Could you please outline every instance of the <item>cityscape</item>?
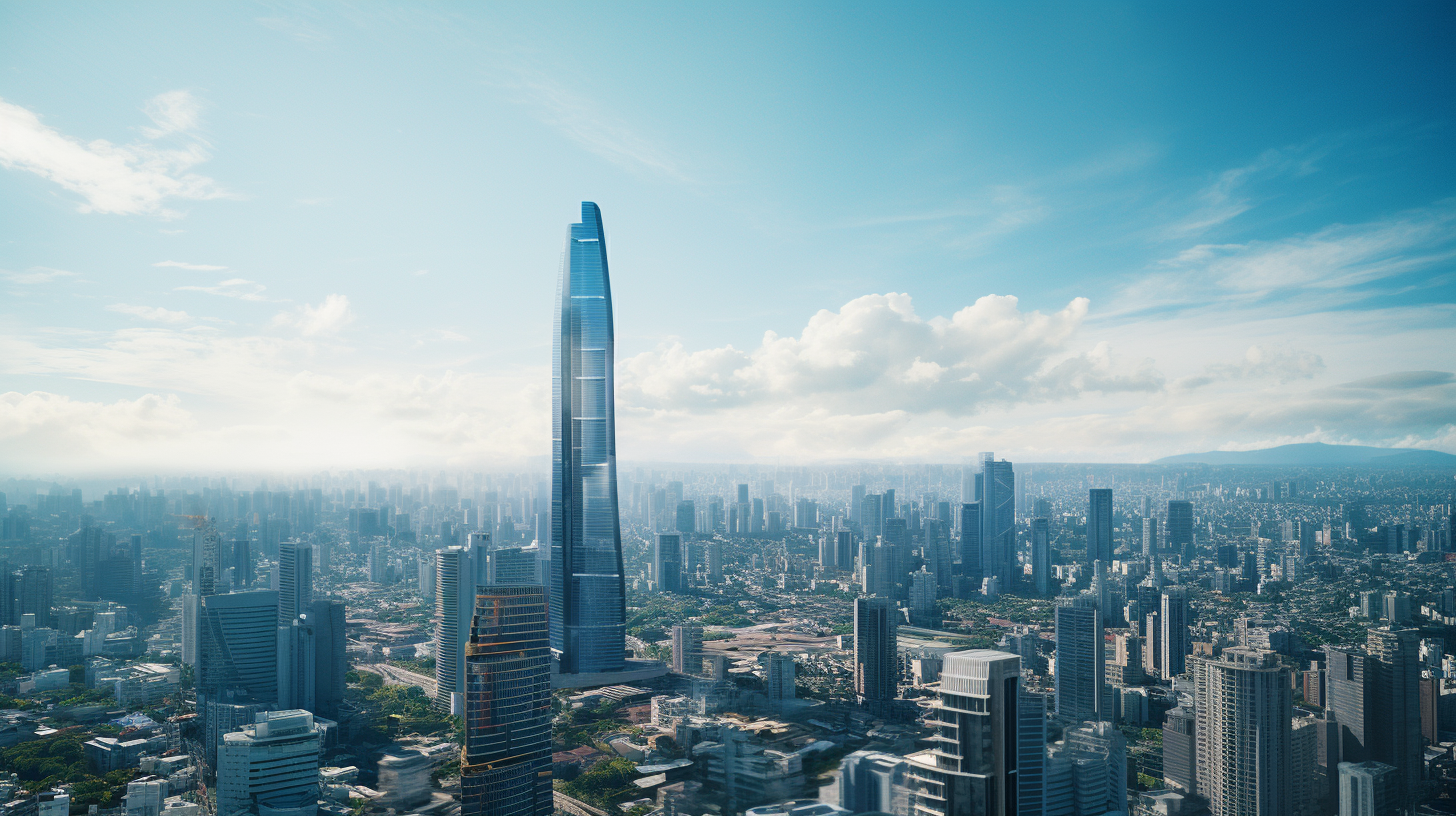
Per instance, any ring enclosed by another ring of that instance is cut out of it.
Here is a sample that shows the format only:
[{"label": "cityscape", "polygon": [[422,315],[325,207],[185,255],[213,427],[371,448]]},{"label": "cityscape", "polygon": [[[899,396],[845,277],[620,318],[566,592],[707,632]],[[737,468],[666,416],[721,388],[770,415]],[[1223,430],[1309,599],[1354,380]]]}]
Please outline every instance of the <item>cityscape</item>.
[{"label": "cityscape", "polygon": [[[471,262],[432,248],[439,266],[380,279],[371,264],[409,242],[358,215],[312,222],[333,200],[281,205],[271,187],[196,175],[253,118],[293,129],[276,107],[205,129],[201,99],[226,97],[224,70],[149,99],[141,142],[83,141],[82,119],[42,111],[53,77],[27,67],[0,84],[0,241],[0,816],[1437,816],[1456,813],[1456,372],[1451,204],[1456,13],[1412,5],[1343,22],[1335,34],[1425,73],[1433,114],[1398,125],[1369,113],[1390,189],[1343,206],[1385,207],[1383,226],[1348,233],[1353,215],[1311,214],[1369,178],[1356,169],[1308,201],[1262,205],[1243,179],[1273,173],[1288,199],[1358,138],[1224,173],[1149,258],[1194,241],[1100,311],[1052,283],[1023,308],[994,269],[1031,248],[954,248],[970,269],[965,287],[974,304],[921,319],[905,294],[860,280],[867,245],[823,250],[831,271],[745,272],[748,300],[718,290],[717,258],[652,259],[664,224],[694,218],[693,252],[750,259],[726,196],[689,167],[534,73],[508,88],[540,94],[575,153],[542,142],[523,163],[596,161],[604,168],[530,194]],[[558,22],[545,10],[277,5],[263,10],[191,9],[177,16],[97,4],[89,21],[43,8],[0,10],[0,46],[84,61],[82,44],[111,27],[154,43],[178,25],[245,52],[264,41],[309,89],[360,90],[320,67],[391,70],[467,52],[550,62],[533,26]],[[941,46],[929,7],[890,13],[850,10],[837,24],[890,41],[908,24],[920,38],[883,53],[962,63],[963,45]],[[331,268],[286,272],[287,235],[300,224],[369,244]],[[636,9],[634,21],[680,33],[720,24],[728,46],[769,43],[769,20],[807,39],[814,28],[753,7],[749,33],[706,13],[667,23]],[[1171,268],[1193,262],[1226,276],[1227,303],[1177,303]],[[210,227],[204,207],[273,208],[253,239]],[[1026,13],[979,7],[945,25],[1014,34]],[[698,212],[664,200],[654,216],[642,173],[698,189]],[[154,257],[160,248],[188,261],[152,261],[115,295],[104,257]],[[273,242],[278,273],[266,286],[232,268]],[[1331,220],[1275,252],[1267,234],[1306,216]],[[1121,10],[1140,32],[1182,30],[1145,6]],[[821,304],[797,336],[762,327],[799,319],[806,304]],[[419,294],[457,266],[479,280]],[[1088,21],[1065,6],[1042,23],[1071,29]],[[688,265],[644,286],[638,265]],[[676,54],[680,44],[646,34],[643,54]],[[99,217],[136,228],[82,240]],[[1117,20],[1098,20],[1093,39],[1127,36]],[[893,99],[892,83],[867,89],[873,110]],[[1396,206],[1396,189],[1427,202],[1422,212]],[[466,168],[421,185],[472,183]],[[886,294],[840,298],[844,284]],[[1025,36],[1047,55],[1066,44]],[[567,8],[606,27],[600,9]],[[307,94],[268,87],[259,100]]]}]

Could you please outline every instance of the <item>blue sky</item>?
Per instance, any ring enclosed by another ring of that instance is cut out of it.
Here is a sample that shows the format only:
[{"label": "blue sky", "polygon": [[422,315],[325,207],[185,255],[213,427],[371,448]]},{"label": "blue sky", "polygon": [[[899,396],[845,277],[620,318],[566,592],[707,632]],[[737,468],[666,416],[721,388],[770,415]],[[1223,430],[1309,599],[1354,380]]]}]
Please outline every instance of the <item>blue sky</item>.
[{"label": "blue sky", "polygon": [[957,460],[989,448],[1021,460],[1141,461],[1174,452],[1316,440],[1456,449],[1456,151],[1452,151],[1456,12],[1449,4],[1233,6],[1080,4],[872,5],[395,5],[156,4],[12,4],[0,9],[0,423],[0,469],[30,473],[233,467],[295,469],[367,465],[510,466],[545,452],[550,306],[562,236],[583,198],[600,203],[607,228],[617,310],[620,454],[625,458],[677,461]]}]

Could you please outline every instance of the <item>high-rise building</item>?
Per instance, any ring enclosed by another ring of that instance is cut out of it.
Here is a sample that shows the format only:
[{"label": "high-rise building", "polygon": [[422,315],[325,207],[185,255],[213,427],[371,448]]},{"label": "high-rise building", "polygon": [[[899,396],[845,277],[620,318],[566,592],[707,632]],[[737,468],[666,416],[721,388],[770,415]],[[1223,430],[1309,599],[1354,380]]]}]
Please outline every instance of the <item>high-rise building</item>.
[{"label": "high-rise building", "polygon": [[960,573],[966,576],[973,585],[979,587],[982,579],[981,509],[982,505],[977,500],[961,504],[960,559]]},{"label": "high-rise building", "polygon": [[1367,761],[1363,762],[1342,762],[1338,764],[1339,784],[1339,816],[1393,816],[1397,813],[1396,768],[1381,762]]},{"label": "high-rise building", "polygon": [[216,697],[226,691],[241,692],[259,702],[271,702],[277,699],[277,615],[278,593],[269,589],[247,592],[205,596],[200,599],[199,636],[199,664],[196,675],[199,699]]},{"label": "high-rise building", "polygon": [[1050,593],[1052,585],[1050,544],[1049,521],[1044,516],[1031,519],[1031,551],[1032,580],[1035,593],[1039,596],[1044,596]]},{"label": "high-rise building", "polygon": [[204,596],[211,595],[218,591],[221,578],[221,537],[210,519],[205,521],[194,529],[192,578],[195,595]]},{"label": "high-rise building", "polygon": [[305,611],[288,625],[277,627],[277,681],[278,691],[277,702],[281,708],[316,711],[316,676],[317,662],[315,632],[310,612]]},{"label": "high-rise building", "polygon": [[659,533],[655,538],[653,550],[652,571],[652,579],[657,591],[679,593],[683,591],[681,552],[682,546],[681,535],[677,533]]},{"label": "high-rise building", "polygon": [[1293,813],[1292,726],[1293,697],[1289,670],[1281,665],[1275,652],[1237,647],[1226,648],[1219,658],[1195,658],[1193,670],[1197,737],[1198,793],[1208,799],[1212,816],[1276,816]]},{"label": "high-rise building", "polygon": [[1085,723],[1067,730],[1064,739],[1064,748],[1078,768],[1074,782],[1076,789],[1076,813],[1127,813],[1127,783],[1128,773],[1126,740],[1121,731],[1110,722],[1104,722]]},{"label": "high-rise building", "polygon": [[1165,678],[1171,678],[1183,674],[1186,664],[1186,657],[1191,652],[1190,615],[1186,590],[1182,587],[1171,587],[1161,593],[1161,605],[1158,623],[1160,630],[1159,644],[1161,655],[1158,663]]},{"label": "high-rise building", "polygon": [[859,750],[846,755],[840,764],[839,793],[839,805],[852,813],[878,812],[897,815],[909,813],[908,780],[909,763],[903,756],[875,751]]},{"label": "high-rise building", "polygon": [[1087,593],[1073,597],[1058,598],[1055,613],[1056,637],[1056,664],[1055,679],[1057,712],[1062,718],[1072,721],[1111,720],[1110,712],[1104,711],[1107,697],[1105,679],[1105,645],[1101,615],[1096,599]]},{"label": "high-rise building", "polygon": [[462,712],[465,653],[464,642],[468,635],[477,583],[472,548],[455,546],[436,551],[435,634],[436,678],[437,688],[435,708],[440,711],[455,714]]},{"label": "high-rise building", "polygon": [[319,751],[321,732],[311,712],[300,710],[259,712],[253,724],[223,736],[218,752],[216,816],[241,816],[258,813],[308,815],[316,812],[319,792]]},{"label": "high-rise building", "polygon": [[899,664],[897,641],[897,618],[899,613],[891,599],[882,596],[856,599],[854,617],[854,687],[859,703],[874,710],[883,710],[898,696]]},{"label": "high-rise building", "polygon": [[616,469],[614,378],[614,332],[605,235],[598,206],[592,202],[582,202],[582,221],[569,227],[559,276],[553,340],[551,608],[551,648],[558,657],[560,671],[567,674],[616,671],[625,665],[625,601]]},{"label": "high-rise building", "polygon": [[1185,500],[1170,500],[1167,505],[1167,514],[1165,535],[1167,548],[1177,553],[1184,553],[1193,545],[1193,517],[1192,502]]},{"label": "high-rise building", "polygon": [[1114,547],[1113,536],[1112,490],[1108,488],[1091,488],[1089,492],[1089,505],[1086,528],[1086,563],[1090,565],[1099,561],[1105,566],[1112,564],[1112,555]]},{"label": "high-rise building", "polygon": [[15,597],[16,611],[14,617],[17,624],[28,614],[34,614],[36,628],[46,628],[52,626],[53,577],[51,569],[47,567],[27,566],[21,570]]},{"label": "high-rise building", "polygon": [[1015,814],[1019,790],[1017,773],[1020,675],[1020,659],[1017,655],[988,649],[976,649],[945,654],[939,696],[933,707],[937,733],[933,739],[936,747],[909,755],[912,812],[936,816],[959,814]]},{"label": "high-rise building", "polygon": [[765,693],[769,699],[774,701],[791,700],[796,697],[796,663],[791,655],[778,652],[769,652],[767,657]]},{"label": "high-rise building", "polygon": [[1195,718],[1194,713],[1181,707],[1167,711],[1162,730],[1162,763],[1164,784],[1180,792],[1194,793],[1197,783],[1197,764]]},{"label": "high-rise building", "polygon": [[553,811],[551,748],[551,693],[548,606],[543,587],[530,585],[512,586],[499,585],[482,588],[478,593],[467,647],[465,691],[465,742],[461,762],[461,816],[549,816]]},{"label": "high-rise building", "polygon": [[345,630],[345,602],[334,600],[315,600],[311,605],[311,620],[314,636],[315,670],[314,711],[317,715],[334,720],[339,719],[346,683],[345,675],[348,670]]},{"label": "high-rise building", "polygon": [[1002,591],[1011,592],[1018,586],[1014,579],[1016,574],[1014,469],[1011,462],[995,460],[993,452],[981,453],[981,561],[981,578],[997,577]]},{"label": "high-rise building", "polygon": [[683,623],[674,625],[671,630],[672,662],[672,672],[694,676],[701,675],[703,666],[703,628],[695,623]]},{"label": "high-rise building", "polygon": [[[1142,522],[1142,550],[1144,558],[1149,559],[1155,558],[1158,553],[1159,528],[1158,519],[1154,517],[1143,517]],[[1143,497],[1146,503],[1147,497]]]},{"label": "high-rise building", "polygon": [[279,546],[278,598],[277,626],[288,626],[302,614],[307,613],[313,600],[312,561],[312,546],[294,541],[284,541]]},{"label": "high-rise building", "polygon": [[1349,762],[1380,762],[1394,767],[1393,794],[1398,807],[1413,807],[1418,790],[1422,762],[1419,715],[1419,630],[1385,627],[1369,631],[1365,648],[1353,646],[1326,647],[1326,709],[1339,726],[1339,759]]},{"label": "high-rise building", "polygon": [[1018,701],[1017,748],[1017,816],[1043,816],[1045,812],[1045,752],[1047,740],[1047,694],[1022,689]]}]

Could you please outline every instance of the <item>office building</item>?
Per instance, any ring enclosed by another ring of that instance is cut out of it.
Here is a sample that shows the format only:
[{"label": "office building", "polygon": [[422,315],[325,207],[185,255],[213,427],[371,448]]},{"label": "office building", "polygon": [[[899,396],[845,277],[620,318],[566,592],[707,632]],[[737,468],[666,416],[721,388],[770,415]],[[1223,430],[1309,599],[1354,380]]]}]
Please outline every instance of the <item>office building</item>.
[{"label": "office building", "polygon": [[1051,564],[1050,532],[1048,519],[1044,517],[1032,518],[1030,532],[1032,577],[1033,587],[1036,595],[1043,596],[1050,594],[1053,584]]},{"label": "office building", "polygon": [[313,714],[302,710],[259,712],[253,724],[223,736],[218,752],[216,816],[240,816],[263,813],[278,816],[310,816],[316,812],[319,793],[319,749],[322,729],[315,724]]},{"label": "office building", "polygon": [[1018,586],[1016,582],[1017,566],[1015,542],[1015,478],[1012,462],[995,460],[993,452],[981,453],[981,536],[981,578],[996,577],[1002,592],[1014,592]]},{"label": "office building", "polygon": [[1293,696],[1289,670],[1281,665],[1275,652],[1239,647],[1226,648],[1219,658],[1195,658],[1194,685],[1198,793],[1208,799],[1212,816],[1281,816],[1293,813],[1292,732]]},{"label": "office building", "polygon": [[269,589],[246,592],[205,596],[200,599],[199,632],[199,665],[196,673],[199,699],[219,696],[225,691],[240,692],[258,701],[271,702],[277,699],[277,615],[278,593]]},{"label": "office building", "polygon": [[682,542],[680,533],[658,533],[654,539],[652,566],[652,580],[657,591],[679,593],[683,591],[683,567],[681,559]]},{"label": "office building", "polygon": [[278,598],[277,626],[288,626],[302,614],[307,613],[313,600],[312,561],[312,547],[295,541],[286,541],[279,544]]},{"label": "office building", "polygon": [[1045,755],[1047,740],[1047,716],[1048,698],[1046,694],[1022,689],[1018,698],[1017,725],[1017,816],[1045,816]]},{"label": "office building", "polygon": [[194,529],[193,544],[193,562],[191,575],[193,580],[194,594],[205,596],[218,592],[221,578],[221,537],[210,519],[206,520]]},{"label": "office building", "polygon": [[1166,713],[1162,731],[1162,763],[1164,785],[1184,793],[1194,793],[1197,785],[1197,763],[1195,717],[1192,711],[1177,706]]},{"label": "office building", "polygon": [[1172,587],[1161,593],[1161,605],[1158,622],[1160,629],[1159,644],[1161,654],[1158,662],[1164,678],[1171,678],[1184,674],[1187,655],[1191,652],[1190,615],[1186,589],[1179,587]]},{"label": "office building", "polygon": [[932,709],[936,730],[931,749],[909,755],[912,812],[936,816],[952,816],[956,814],[1015,814],[1018,795],[1017,759],[1018,707],[1020,684],[1020,657],[1007,653],[983,648],[945,654],[939,696]]},{"label": "office building", "polygon": [[345,603],[335,600],[315,600],[311,605],[315,662],[314,677],[314,713],[325,718],[338,721],[346,685],[345,675],[349,667],[346,654],[345,619]]},{"label": "office building", "polygon": [[972,586],[979,587],[982,581],[981,504],[977,500],[961,504],[960,559],[959,572],[966,577]]},{"label": "office building", "polygon": [[1104,709],[1107,699],[1105,679],[1105,646],[1101,614],[1095,598],[1087,594],[1058,598],[1055,613],[1056,637],[1056,666],[1055,679],[1057,714],[1072,722],[1110,720],[1112,715]]},{"label": "office building", "polygon": [[553,811],[551,748],[551,687],[548,606],[543,586],[495,586],[479,590],[467,646],[465,693],[465,742],[461,762],[461,816],[549,816]]},{"label": "office building", "polygon": [[875,751],[859,750],[845,756],[840,765],[839,790],[839,805],[852,813],[880,812],[898,816],[909,813],[908,762],[904,756]]},{"label": "office building", "polygon": [[166,779],[154,776],[145,776],[127,783],[127,791],[124,798],[125,816],[161,816],[168,794],[168,783]]},{"label": "office building", "polygon": [[1339,759],[1350,763],[1379,762],[1396,768],[1392,783],[1396,807],[1412,807],[1418,792],[1422,761],[1419,713],[1419,630],[1384,627],[1368,631],[1366,647],[1350,646],[1326,647],[1326,709],[1338,725]]},{"label": "office building", "polygon": [[872,710],[885,710],[898,695],[899,665],[897,643],[897,620],[899,613],[891,599],[882,596],[856,599],[854,617],[854,686],[858,702]]},{"label": "office building", "polygon": [[[1156,557],[1158,553],[1159,524],[1156,517],[1143,517],[1142,522],[1142,548],[1143,558],[1152,559]],[[1145,502],[1147,497],[1143,497]]]},{"label": "office building", "polygon": [[792,655],[776,652],[768,652],[767,657],[765,693],[770,700],[775,701],[793,700],[796,696],[796,663]]},{"label": "office building", "polygon": [[1114,546],[1113,533],[1112,490],[1105,488],[1091,488],[1089,492],[1089,504],[1086,528],[1086,563],[1090,565],[1100,561],[1105,566],[1111,564]]},{"label": "office building", "polygon": [[1394,816],[1397,812],[1397,800],[1396,785],[1397,769],[1387,764],[1373,761],[1358,762],[1342,762],[1338,764],[1339,786],[1339,816]]},{"label": "office building", "polygon": [[1187,554],[1193,545],[1193,517],[1192,502],[1185,500],[1170,500],[1167,505],[1166,531],[1165,529],[1166,545],[1169,550],[1181,555]]},{"label": "office building", "polygon": [[569,227],[559,278],[553,339],[552,470],[552,517],[550,605],[551,647],[558,658],[560,671],[567,674],[617,671],[625,666],[625,597],[617,491],[614,382],[614,332],[605,236],[599,208],[592,202],[581,203],[582,221]]},{"label": "office building", "polygon": [[672,663],[672,671],[678,674],[697,676],[702,674],[703,650],[703,631],[700,625],[693,623],[675,624],[671,629]]},{"label": "office building", "polygon": [[316,711],[316,678],[317,662],[315,632],[310,611],[301,614],[287,626],[278,626],[277,631],[277,701],[280,708]]}]

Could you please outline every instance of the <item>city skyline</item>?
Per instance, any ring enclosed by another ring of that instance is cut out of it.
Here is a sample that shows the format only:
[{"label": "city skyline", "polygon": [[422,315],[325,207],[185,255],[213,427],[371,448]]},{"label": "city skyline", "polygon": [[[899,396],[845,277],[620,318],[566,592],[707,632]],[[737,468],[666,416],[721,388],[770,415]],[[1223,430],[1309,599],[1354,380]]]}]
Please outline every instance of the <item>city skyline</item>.
[{"label": "city skyline", "polygon": [[[1453,345],[1451,97],[1449,9],[1391,8],[1373,21],[1262,9],[1258,27],[1198,9],[1137,14],[971,8],[944,15],[883,15],[859,9],[822,28],[813,13],[760,7],[744,18],[662,19],[577,10],[607,37],[561,36],[546,12],[313,8],[260,16],[238,9],[193,9],[176,14],[18,6],[2,12],[0,102],[0,438],[6,474],[173,472],[215,467],[285,471],[379,467],[512,468],[547,457],[549,351],[542,341],[556,224],[569,201],[593,198],[616,212],[622,352],[616,362],[623,460],[672,462],[960,461],[996,449],[1017,461],[1139,462],[1175,453],[1317,440],[1456,450],[1456,378],[1445,350]],[[712,251],[702,252],[704,214],[712,215]]]}]

